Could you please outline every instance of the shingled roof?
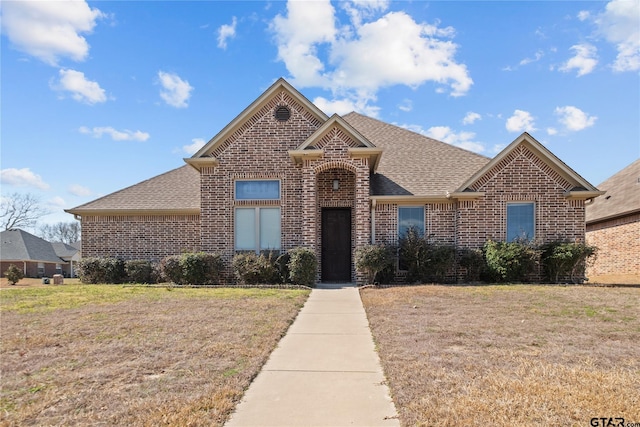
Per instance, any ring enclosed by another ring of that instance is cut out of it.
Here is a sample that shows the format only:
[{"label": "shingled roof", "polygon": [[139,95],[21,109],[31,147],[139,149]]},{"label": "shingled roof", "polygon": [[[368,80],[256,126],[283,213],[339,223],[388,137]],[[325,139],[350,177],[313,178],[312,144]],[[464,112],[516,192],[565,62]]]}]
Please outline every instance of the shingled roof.
[{"label": "shingled roof", "polygon": [[352,112],[342,117],[346,121],[376,146],[384,150],[376,173],[372,178],[372,195],[384,195],[445,196],[447,192],[453,192],[472,175],[489,162],[489,158],[378,120]]},{"label": "shingled roof", "polygon": [[20,229],[6,230],[0,233],[1,244],[0,251],[2,261],[27,261],[57,263],[65,263],[55,252],[53,245],[49,242]]},{"label": "shingled roof", "polygon": [[171,213],[188,212],[199,213],[200,207],[200,173],[189,165],[185,165],[139,183],[77,207],[66,211],[70,213],[81,215],[89,215],[93,213],[107,214],[111,211],[119,213],[149,211],[157,213]]},{"label": "shingled roof", "polygon": [[586,212],[586,219],[587,223],[591,223],[601,221],[634,213],[640,212],[640,158],[597,186],[601,190],[606,191],[606,194],[594,200],[593,203],[587,205]]}]

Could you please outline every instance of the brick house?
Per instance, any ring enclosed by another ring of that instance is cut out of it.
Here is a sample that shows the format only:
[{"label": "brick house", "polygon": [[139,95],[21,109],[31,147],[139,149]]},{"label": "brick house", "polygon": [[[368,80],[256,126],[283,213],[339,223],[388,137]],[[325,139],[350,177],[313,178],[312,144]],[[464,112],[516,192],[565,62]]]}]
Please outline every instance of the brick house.
[{"label": "brick house", "polygon": [[355,249],[369,243],[394,242],[410,226],[420,227],[432,240],[462,248],[480,248],[487,239],[508,240],[524,236],[545,242],[560,236],[583,243],[585,236],[585,201],[602,194],[527,133],[522,134],[499,154],[491,159],[357,113],[328,117],[282,78],[278,80],[194,155],[184,160],[187,165],[67,211],[82,220],[83,255],[154,259],[190,249],[221,253],[228,266],[235,251],[288,250],[299,245],[315,249],[319,260],[318,281],[357,281],[353,260]]},{"label": "brick house", "polygon": [[599,248],[598,256],[593,264],[589,266],[587,272],[588,276],[613,275],[635,276],[636,281],[640,276],[640,158],[599,185],[600,189],[607,193],[586,206],[586,239],[588,244],[593,245]]}]

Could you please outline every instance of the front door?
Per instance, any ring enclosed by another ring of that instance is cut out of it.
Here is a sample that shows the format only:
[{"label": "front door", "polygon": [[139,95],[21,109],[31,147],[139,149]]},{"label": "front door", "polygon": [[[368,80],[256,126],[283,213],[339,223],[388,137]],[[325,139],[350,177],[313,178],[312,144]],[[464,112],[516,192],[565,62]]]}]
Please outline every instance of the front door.
[{"label": "front door", "polygon": [[321,252],[322,278],[322,282],[351,282],[351,208],[322,208],[322,248]]}]

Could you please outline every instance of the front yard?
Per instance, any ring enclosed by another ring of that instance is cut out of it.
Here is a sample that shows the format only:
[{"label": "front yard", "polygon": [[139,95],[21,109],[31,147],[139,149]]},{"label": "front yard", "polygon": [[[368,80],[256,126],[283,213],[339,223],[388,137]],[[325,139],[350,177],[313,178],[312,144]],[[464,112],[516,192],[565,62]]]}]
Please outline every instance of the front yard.
[{"label": "front yard", "polygon": [[512,426],[517,425],[590,425],[592,418],[624,418],[626,423],[640,421],[640,288],[602,288],[583,286],[531,286],[525,285],[464,287],[430,286],[362,290],[361,294],[393,398],[403,426],[462,425]]},{"label": "front yard", "polygon": [[242,395],[294,318],[307,297],[308,291],[294,290],[129,288],[113,285],[64,285],[0,290],[1,342],[0,364],[2,380],[0,396],[0,425],[112,425],[149,426],[222,425]]}]

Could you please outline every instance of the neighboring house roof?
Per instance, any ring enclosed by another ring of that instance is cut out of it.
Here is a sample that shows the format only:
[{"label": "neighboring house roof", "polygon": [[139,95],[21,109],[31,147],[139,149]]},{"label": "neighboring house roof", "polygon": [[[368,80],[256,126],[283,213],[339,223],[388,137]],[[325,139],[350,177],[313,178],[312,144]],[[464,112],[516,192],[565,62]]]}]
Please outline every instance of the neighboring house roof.
[{"label": "neighboring house roof", "polygon": [[372,178],[372,195],[439,196],[443,197],[450,191],[455,191],[464,181],[489,162],[489,158],[378,120],[352,112],[342,118],[377,147],[383,149],[377,172]]},{"label": "neighboring house roof", "polygon": [[148,211],[167,214],[184,213],[200,214],[200,173],[189,165],[183,166],[85,204],[65,211],[74,214],[83,215],[116,213],[123,214],[129,211],[137,213]]},{"label": "neighboring house roof", "polygon": [[58,255],[54,249],[53,245],[49,242],[20,229],[6,230],[0,233],[1,240],[0,257],[1,261],[27,261],[57,263],[61,263],[65,262]]},{"label": "neighboring house roof", "polygon": [[633,213],[640,212],[640,159],[638,159],[600,184],[598,188],[607,192],[605,195],[594,200],[593,203],[587,205],[586,212],[586,222],[590,223],[627,215]]},{"label": "neighboring house roof", "polygon": [[65,260],[69,260],[80,251],[78,249],[68,244],[61,242],[50,242],[57,256]]}]

